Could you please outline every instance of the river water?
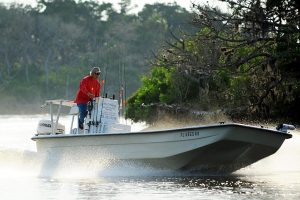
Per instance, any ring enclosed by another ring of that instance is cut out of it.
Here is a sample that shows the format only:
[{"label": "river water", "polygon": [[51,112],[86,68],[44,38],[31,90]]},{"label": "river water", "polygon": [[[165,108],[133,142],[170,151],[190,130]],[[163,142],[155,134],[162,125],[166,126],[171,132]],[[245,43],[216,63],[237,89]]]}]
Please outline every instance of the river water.
[{"label": "river water", "polygon": [[[104,162],[99,163],[96,159],[92,159],[92,155],[87,155],[85,160],[74,160],[62,159],[57,165],[54,172],[50,165],[45,166],[44,160],[36,154],[35,143],[30,139],[36,131],[38,121],[42,116],[0,116],[0,200],[15,199],[86,199],[171,199],[214,199],[218,200],[235,199],[281,199],[296,200],[300,199],[300,131],[292,131],[293,138],[285,141],[281,148],[275,154],[248,167],[226,176],[207,176],[199,174],[187,174],[170,171],[162,171],[135,166],[112,167]],[[136,131],[143,125],[135,125]],[[63,122],[69,119],[63,118]]]}]

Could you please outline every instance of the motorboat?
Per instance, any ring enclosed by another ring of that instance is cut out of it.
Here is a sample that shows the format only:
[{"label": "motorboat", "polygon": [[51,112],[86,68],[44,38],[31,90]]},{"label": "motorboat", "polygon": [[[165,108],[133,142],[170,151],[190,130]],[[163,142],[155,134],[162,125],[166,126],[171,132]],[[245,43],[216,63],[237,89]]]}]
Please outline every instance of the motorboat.
[{"label": "motorboat", "polygon": [[[209,125],[190,126],[188,127],[150,131],[144,130],[138,131],[132,131],[129,125],[120,123],[119,116],[119,104],[117,100],[99,97],[90,102],[88,106],[88,113],[84,123],[84,127],[82,131],[75,125],[78,117],[78,110],[76,104],[71,101],[61,100],[50,100],[46,101],[46,105],[50,105],[50,119],[42,120],[39,121],[37,132],[32,138],[36,143],[37,152],[42,154],[61,153],[71,152],[77,156],[94,155],[94,159],[105,159],[122,162],[127,162],[134,163],[140,166],[145,166],[160,169],[191,171],[198,171],[208,173],[230,173],[247,166],[275,153],[281,146],[285,140],[292,137],[287,131],[294,128],[292,125],[284,124],[273,129],[236,123],[220,123]],[[70,130],[66,133],[64,125],[59,123],[60,111],[62,106],[66,106],[70,108],[70,115],[72,115]],[[53,109],[53,105],[58,105],[58,111],[55,119]]]}]

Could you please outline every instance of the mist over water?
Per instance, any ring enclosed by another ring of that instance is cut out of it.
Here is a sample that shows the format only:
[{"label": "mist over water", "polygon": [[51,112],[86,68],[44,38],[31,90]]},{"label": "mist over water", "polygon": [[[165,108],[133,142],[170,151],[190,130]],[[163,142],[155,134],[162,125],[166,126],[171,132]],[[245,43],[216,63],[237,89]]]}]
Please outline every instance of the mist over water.
[{"label": "mist over water", "polygon": [[[49,156],[37,155],[35,144],[30,138],[36,133],[38,121],[46,116],[36,115],[32,116],[0,116],[0,199],[118,199],[219,199],[280,199],[300,199],[300,131],[291,131],[293,138],[285,141],[280,149],[273,155],[228,176],[210,176],[198,174],[193,174],[164,170],[156,170],[146,166],[140,166],[130,162],[118,163],[112,159],[103,158],[98,156],[97,152],[92,155],[77,156],[70,152],[63,152],[59,154]],[[66,131],[68,131],[68,117],[62,117],[61,122],[66,125]],[[135,124],[134,130],[138,131],[146,126],[143,124]]]}]

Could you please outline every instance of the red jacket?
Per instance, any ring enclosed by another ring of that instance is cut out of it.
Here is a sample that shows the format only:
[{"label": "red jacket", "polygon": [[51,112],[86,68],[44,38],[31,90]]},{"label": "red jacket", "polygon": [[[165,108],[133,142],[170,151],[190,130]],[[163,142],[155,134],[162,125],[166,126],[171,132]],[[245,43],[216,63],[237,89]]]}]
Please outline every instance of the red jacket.
[{"label": "red jacket", "polygon": [[81,80],[79,88],[77,92],[76,98],[74,102],[78,104],[85,103],[87,103],[90,99],[87,94],[90,93],[94,94],[95,97],[99,97],[100,95],[101,86],[98,80],[96,79],[94,79],[90,76],[86,76]]}]

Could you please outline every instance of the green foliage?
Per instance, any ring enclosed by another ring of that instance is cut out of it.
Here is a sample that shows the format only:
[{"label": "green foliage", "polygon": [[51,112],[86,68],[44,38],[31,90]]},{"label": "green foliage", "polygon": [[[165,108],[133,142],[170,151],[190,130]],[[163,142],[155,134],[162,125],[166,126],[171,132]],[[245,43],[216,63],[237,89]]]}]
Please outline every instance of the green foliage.
[{"label": "green foliage", "polygon": [[[130,6],[130,1],[125,0],[121,2],[122,9],[119,13],[110,2],[100,4],[96,1],[52,0],[40,0],[36,8],[25,7],[18,5],[7,7],[0,5],[0,53],[0,91],[3,99],[15,98],[19,99],[24,103],[40,105],[46,99],[62,98],[73,99],[81,78],[88,74],[91,66],[100,66],[103,73],[101,79],[106,78],[105,90],[109,95],[118,94],[121,85],[126,83],[126,95],[130,95],[142,84],[139,78],[148,68],[145,58],[158,49],[164,41],[170,38],[169,31],[178,29],[190,14],[180,6],[159,4],[145,6],[143,10],[136,14],[129,14]],[[162,95],[162,98],[169,98]],[[0,113],[2,109],[0,104]]]},{"label": "green foliage", "polygon": [[[192,22],[200,28],[193,37],[187,34],[175,35],[175,41],[159,52],[157,57],[153,62],[155,66],[173,70],[169,80],[170,85],[166,87],[171,97],[176,97],[169,101],[164,96],[167,92],[159,85],[166,77],[153,73],[143,80],[143,85],[138,91],[128,102],[128,116],[136,121],[141,120],[152,121],[151,116],[156,114],[157,109],[172,108],[171,104],[181,105],[186,108],[213,111],[217,109],[221,109],[231,116],[239,119],[248,118],[284,118],[299,121],[298,117],[300,110],[299,96],[300,92],[300,72],[299,68],[300,60],[299,29],[299,20],[294,17],[299,11],[299,4],[294,1],[268,1],[264,2],[248,0],[244,1],[224,0],[231,8],[232,13],[222,13],[216,9],[205,6],[193,5],[198,9]],[[169,104],[169,106],[160,106],[163,104]]]},{"label": "green foliage", "polygon": [[[0,75],[1,109],[15,107],[18,102],[41,102],[45,99],[60,98],[73,99],[81,78],[88,73],[91,65],[100,66],[103,73],[101,78],[106,80],[105,90],[109,95],[118,93],[119,87],[126,82],[126,95],[133,95],[128,99],[126,116],[136,121],[145,120],[149,122],[154,121],[157,111],[165,106],[172,109],[172,105],[180,105],[185,108],[204,110],[222,109],[232,116],[240,118],[244,116],[270,118],[286,116],[296,119],[300,111],[300,70],[299,19],[295,18],[299,12],[299,4],[295,1],[269,0],[265,2],[249,0],[244,1],[224,0],[230,6],[232,13],[223,13],[216,9],[205,6],[196,6],[193,21],[195,27],[189,26],[188,18],[192,15],[176,4],[168,5],[161,4],[147,5],[136,15],[127,13],[130,9],[130,1],[125,0],[121,2],[121,12],[117,12],[110,3],[99,4],[95,1],[53,0],[40,0],[37,8],[24,8],[20,6],[5,7],[0,5],[0,43]],[[151,60],[151,74],[140,79],[141,75],[148,71],[148,65],[145,58],[152,52],[157,52],[156,58]],[[162,48],[166,40],[170,46]]]},{"label": "green foliage", "polygon": [[151,117],[155,116],[154,115],[155,111],[149,104],[161,103],[165,103],[170,104],[174,102],[176,98],[176,93],[172,83],[172,76],[175,68],[168,69],[161,67],[153,67],[149,76],[142,76],[142,86],[138,89],[136,93],[128,99],[126,117],[132,119],[136,121],[144,120],[151,121]]}]

